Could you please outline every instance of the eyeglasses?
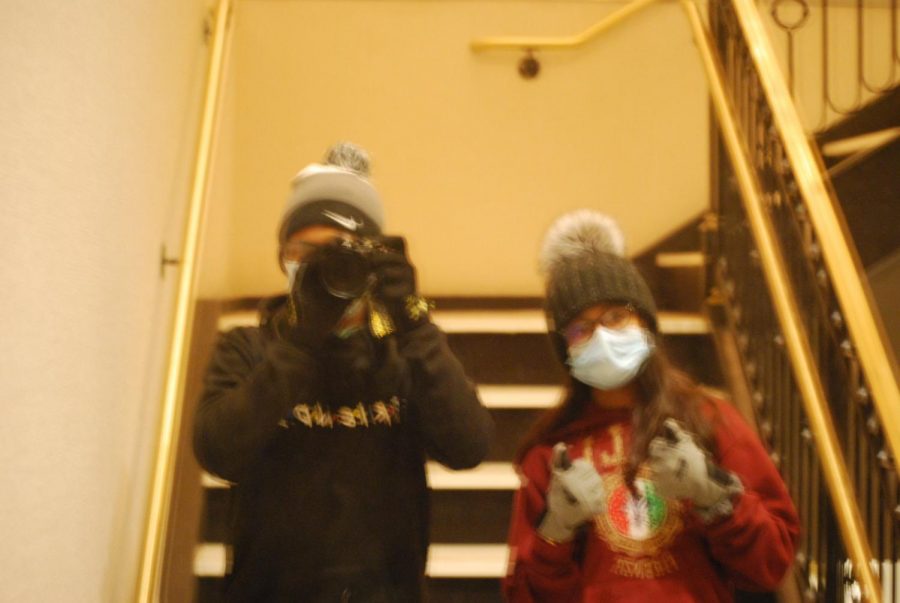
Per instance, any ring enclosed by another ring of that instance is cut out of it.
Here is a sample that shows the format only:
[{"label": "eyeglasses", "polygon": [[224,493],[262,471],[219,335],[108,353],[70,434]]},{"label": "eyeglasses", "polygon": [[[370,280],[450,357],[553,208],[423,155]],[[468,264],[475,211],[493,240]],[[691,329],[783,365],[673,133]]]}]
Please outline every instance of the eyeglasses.
[{"label": "eyeglasses", "polygon": [[611,307],[595,319],[579,319],[572,322],[561,332],[569,346],[574,346],[584,342],[591,338],[599,325],[609,329],[621,329],[632,323],[637,317],[636,309],[630,305]]}]

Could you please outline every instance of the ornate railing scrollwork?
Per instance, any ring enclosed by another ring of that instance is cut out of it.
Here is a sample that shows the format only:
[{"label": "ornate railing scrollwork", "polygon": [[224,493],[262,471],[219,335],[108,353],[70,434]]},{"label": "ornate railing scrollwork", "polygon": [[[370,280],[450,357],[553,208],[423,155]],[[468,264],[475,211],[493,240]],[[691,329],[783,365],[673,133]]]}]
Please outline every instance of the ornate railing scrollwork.
[{"label": "ornate railing scrollwork", "polygon": [[[785,46],[784,58],[789,90],[798,98],[797,71],[816,84],[817,94],[804,96],[804,107],[816,115],[814,129],[821,130],[835,119],[849,115],[858,110],[875,95],[887,92],[899,83],[897,66],[900,62],[900,19],[897,0],[855,0],[843,3],[830,0],[762,0],[761,6],[765,7],[775,31],[783,38]],[[838,91],[845,91],[848,98],[838,99]],[[881,23],[882,27],[873,27],[874,23]]]}]

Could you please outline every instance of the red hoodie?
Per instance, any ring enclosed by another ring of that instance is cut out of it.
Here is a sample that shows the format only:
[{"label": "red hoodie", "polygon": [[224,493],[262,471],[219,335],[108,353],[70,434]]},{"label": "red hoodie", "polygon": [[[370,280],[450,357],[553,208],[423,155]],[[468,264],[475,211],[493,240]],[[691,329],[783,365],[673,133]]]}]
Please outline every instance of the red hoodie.
[{"label": "red hoodie", "polygon": [[526,453],[519,468],[522,485],[515,497],[509,537],[510,559],[503,589],[511,603],[566,602],[731,602],[734,587],[750,590],[775,590],[792,564],[799,531],[797,514],[782,480],[758,438],[731,405],[717,400],[714,436],[718,451],[714,462],[740,476],[745,491],[734,498],[734,512],[729,516],[704,525],[690,510],[690,502],[665,499],[655,492],[648,470],[642,466],[635,485],[641,495],[633,497],[622,479],[631,433],[631,411],[605,411],[593,405],[584,417],[566,427],[559,437],[569,445],[572,458],[589,457],[604,480],[608,509],[588,524],[578,563],[573,542],[554,544],[541,538],[534,529],[545,509],[545,495],[550,478],[549,463],[553,442],[535,446]]}]

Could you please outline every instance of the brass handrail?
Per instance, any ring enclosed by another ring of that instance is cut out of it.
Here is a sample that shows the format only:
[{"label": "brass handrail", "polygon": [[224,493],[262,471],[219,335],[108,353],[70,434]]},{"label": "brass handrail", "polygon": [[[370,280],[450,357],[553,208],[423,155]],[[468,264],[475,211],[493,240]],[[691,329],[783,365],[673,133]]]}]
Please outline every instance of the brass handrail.
[{"label": "brass handrail", "polygon": [[149,496],[142,553],[136,591],[136,602],[141,603],[154,603],[158,600],[164,543],[171,500],[174,472],[174,461],[183,404],[184,382],[194,306],[193,294],[197,278],[196,266],[202,226],[224,69],[228,46],[232,11],[232,0],[218,0],[211,40],[205,92],[190,197],[184,229],[180,271],[169,347],[158,437],[158,444]]},{"label": "brass handrail", "polygon": [[[766,279],[770,288],[810,425],[844,542],[865,601],[881,602],[880,585],[871,568],[872,553],[853,494],[854,490],[842,455],[822,384],[795,301],[790,294],[789,281],[775,238],[772,224],[766,213],[725,87],[721,68],[696,4],[691,0],[679,0],[691,27],[710,89],[710,95],[760,253]],[[791,164],[798,175],[800,190],[812,213],[821,214],[813,222],[825,250],[835,247],[826,263],[842,291],[839,296],[857,346],[872,346],[861,359],[876,397],[884,396],[879,402],[879,414],[886,431],[892,431],[891,443],[894,458],[898,458],[895,443],[900,443],[900,397],[896,379],[890,382],[892,356],[883,339],[859,276],[861,270],[838,220],[820,170],[814,159],[755,6],[751,0],[731,0],[753,53],[753,57],[778,126],[784,136]],[[516,37],[482,39],[472,43],[473,50],[520,48],[526,50],[575,47],[651,4],[655,0],[638,0],[600,22],[608,25],[593,27],[579,36],[561,39]],[[848,284],[857,290],[848,293]]]},{"label": "brass handrail", "polygon": [[474,52],[495,49],[516,49],[527,50],[550,49],[566,49],[580,47],[604,32],[614,27],[632,15],[661,0],[634,0],[615,12],[604,18],[581,33],[566,37],[493,37],[478,39],[471,42],[470,47]]}]

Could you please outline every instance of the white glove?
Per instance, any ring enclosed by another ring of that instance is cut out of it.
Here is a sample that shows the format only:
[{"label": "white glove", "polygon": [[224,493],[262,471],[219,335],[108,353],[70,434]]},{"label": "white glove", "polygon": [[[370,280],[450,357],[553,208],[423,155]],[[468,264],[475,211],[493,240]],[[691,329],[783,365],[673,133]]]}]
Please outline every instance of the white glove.
[{"label": "white glove", "polygon": [[543,538],[553,542],[565,542],[571,540],[578,527],[596,515],[605,512],[605,494],[602,480],[591,461],[583,458],[570,461],[566,444],[561,442],[554,446],[551,461],[552,474],[547,493],[547,510],[537,530]]},{"label": "white glove", "polygon": [[690,434],[684,431],[676,420],[670,418],[665,421],[664,425],[670,437],[656,437],[649,444],[648,463],[654,475],[653,479],[658,492],[667,498],[692,500],[700,517],[708,521],[716,517],[730,515],[733,510],[731,498],[734,494],[742,492],[743,488],[739,478],[733,474],[722,469],[710,461],[704,452],[699,448]]}]

